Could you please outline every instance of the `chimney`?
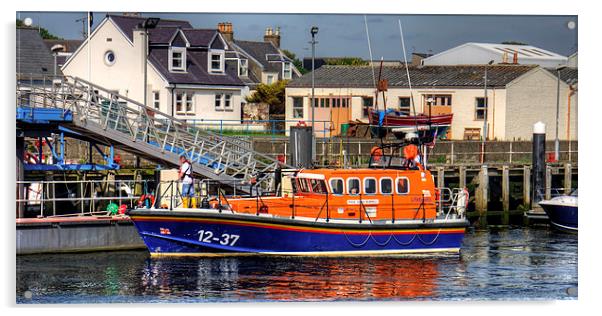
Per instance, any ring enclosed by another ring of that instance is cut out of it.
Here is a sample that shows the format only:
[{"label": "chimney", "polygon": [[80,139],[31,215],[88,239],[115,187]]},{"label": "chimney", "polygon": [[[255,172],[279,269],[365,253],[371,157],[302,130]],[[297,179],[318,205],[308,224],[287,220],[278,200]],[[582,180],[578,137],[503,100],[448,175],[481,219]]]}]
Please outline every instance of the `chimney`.
[{"label": "chimney", "polygon": [[232,24],[231,22],[220,22],[222,23],[218,23],[218,30],[222,35],[226,41],[231,42],[234,40]]},{"label": "chimney", "polygon": [[264,38],[264,42],[271,42],[278,48],[280,48],[280,27],[275,27],[277,28],[273,31],[271,27],[267,27],[265,33]]},{"label": "chimney", "polygon": [[513,54],[513,64],[518,64],[518,52],[515,51]]},{"label": "chimney", "polygon": [[503,64],[507,64],[508,62],[508,53],[506,52],[503,53],[502,62]]}]

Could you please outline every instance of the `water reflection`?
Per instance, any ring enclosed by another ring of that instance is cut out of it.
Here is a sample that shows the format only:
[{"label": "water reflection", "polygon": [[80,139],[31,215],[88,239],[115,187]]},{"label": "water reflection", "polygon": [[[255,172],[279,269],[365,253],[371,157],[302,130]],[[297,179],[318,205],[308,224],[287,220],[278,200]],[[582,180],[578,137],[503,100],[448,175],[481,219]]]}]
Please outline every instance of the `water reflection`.
[{"label": "water reflection", "polygon": [[[22,256],[17,258],[17,299],[19,303],[44,302],[60,303],[71,302],[182,302],[282,300],[289,301],[344,300],[498,299],[555,299],[572,298],[566,293],[576,293],[577,279],[577,236],[558,234],[545,230],[512,229],[496,231],[474,231],[467,236],[461,256],[440,258],[366,257],[362,258],[282,257],[171,258],[151,259],[145,251],[58,255]],[[23,296],[26,290],[33,294],[30,300]]]}]

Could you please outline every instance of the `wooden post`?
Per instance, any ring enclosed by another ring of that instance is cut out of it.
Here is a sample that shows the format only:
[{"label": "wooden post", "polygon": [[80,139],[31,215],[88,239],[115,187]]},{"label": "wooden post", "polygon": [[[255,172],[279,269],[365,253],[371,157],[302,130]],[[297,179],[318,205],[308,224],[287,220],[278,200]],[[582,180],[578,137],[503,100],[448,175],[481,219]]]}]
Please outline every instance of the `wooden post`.
[{"label": "wooden post", "polygon": [[545,199],[547,200],[551,199],[551,195],[552,175],[552,170],[550,166],[546,166],[545,173]]},{"label": "wooden post", "polygon": [[564,194],[570,194],[570,193],[572,186],[572,164],[570,163],[565,163],[564,170]]},{"label": "wooden post", "polygon": [[488,187],[489,183],[488,174],[488,170],[486,165],[482,165],[481,169],[479,173],[479,185],[476,192],[475,197],[476,201],[475,205],[478,213],[479,213],[479,225],[482,227],[487,225],[487,215],[488,193]]},{"label": "wooden post", "polygon": [[437,186],[438,188],[442,188],[445,186],[444,181],[444,172],[445,172],[443,167],[437,167]]},{"label": "wooden post", "polygon": [[529,165],[525,165],[523,168],[524,173],[523,178],[523,204],[529,206],[530,208],[531,202],[531,168]]},{"label": "wooden post", "polygon": [[509,217],[510,205],[509,207],[510,195],[509,166],[505,165],[502,168],[502,200],[503,210],[502,221],[502,225],[509,225]]},{"label": "wooden post", "polygon": [[466,186],[466,167],[464,166],[459,166],[459,187],[461,188],[465,188]]}]

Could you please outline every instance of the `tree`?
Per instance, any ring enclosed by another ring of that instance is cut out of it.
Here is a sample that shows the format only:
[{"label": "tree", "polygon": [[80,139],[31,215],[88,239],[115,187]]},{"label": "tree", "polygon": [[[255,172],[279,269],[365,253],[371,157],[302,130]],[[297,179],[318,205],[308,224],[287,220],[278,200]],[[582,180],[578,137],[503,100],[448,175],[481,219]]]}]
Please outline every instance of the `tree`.
[{"label": "tree", "polygon": [[[52,39],[50,40],[63,39],[51,33],[46,29],[42,27],[30,26],[29,27],[32,28],[39,28],[39,32],[41,37],[44,39]],[[28,27],[28,26],[25,25],[22,20],[18,19],[16,21],[16,26],[19,27]]]},{"label": "tree", "polygon": [[292,60],[293,60],[293,63],[297,69],[302,75],[308,72],[308,70],[303,67],[303,65],[302,61],[297,58],[295,53],[292,52],[285,49],[282,50],[282,51],[286,56]]},{"label": "tree", "polygon": [[343,57],[339,58],[329,58],[325,59],[326,66],[327,65],[347,65],[356,66],[369,65],[369,62],[357,57]]},{"label": "tree", "polygon": [[257,87],[255,92],[251,95],[246,98],[246,102],[251,103],[263,103],[269,105],[269,115],[280,114],[285,114],[285,88],[288,81],[286,80],[281,80],[269,85],[261,83]]}]

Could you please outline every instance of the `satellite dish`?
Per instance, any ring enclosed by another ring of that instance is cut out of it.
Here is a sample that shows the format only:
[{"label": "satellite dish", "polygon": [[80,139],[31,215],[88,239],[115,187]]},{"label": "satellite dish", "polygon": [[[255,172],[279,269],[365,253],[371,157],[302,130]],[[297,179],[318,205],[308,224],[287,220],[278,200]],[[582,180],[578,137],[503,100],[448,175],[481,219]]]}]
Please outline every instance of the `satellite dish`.
[{"label": "satellite dish", "polygon": [[29,26],[28,27],[32,25],[32,19],[28,17],[26,18],[25,18],[23,22],[25,26]]}]

